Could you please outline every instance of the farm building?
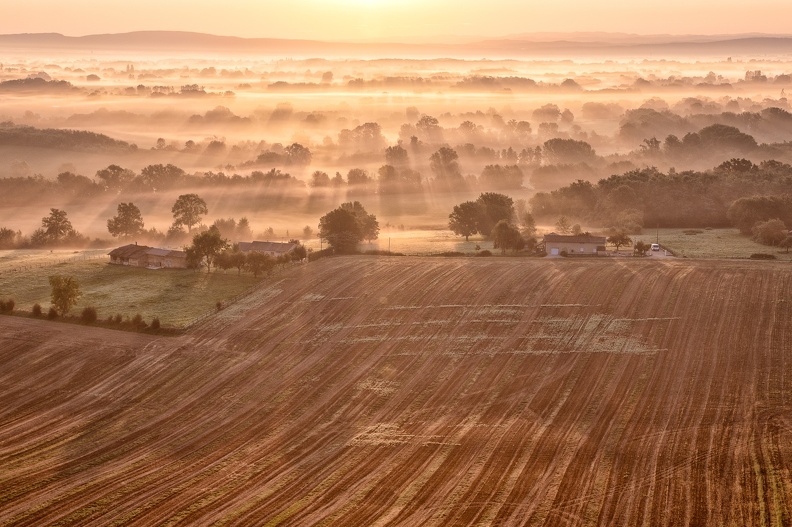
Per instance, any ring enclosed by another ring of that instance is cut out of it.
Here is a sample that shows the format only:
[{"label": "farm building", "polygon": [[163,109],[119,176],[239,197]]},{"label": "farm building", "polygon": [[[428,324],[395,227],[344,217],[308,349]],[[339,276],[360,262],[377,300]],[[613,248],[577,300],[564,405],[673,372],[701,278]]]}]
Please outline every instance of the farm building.
[{"label": "farm building", "polygon": [[268,254],[275,257],[287,254],[294,250],[297,246],[297,244],[291,243],[260,241],[254,241],[252,242],[239,242],[239,250],[244,253],[253,252]]},{"label": "farm building", "polygon": [[186,268],[186,254],[182,251],[150,247],[136,244],[130,244],[115,249],[109,253],[111,264],[122,265],[152,269],[171,268]]},{"label": "farm building", "polygon": [[551,233],[544,236],[545,249],[548,255],[561,255],[561,253],[565,253],[569,255],[602,255],[606,254],[606,237],[602,236],[595,236],[587,233],[579,235],[563,235]]}]

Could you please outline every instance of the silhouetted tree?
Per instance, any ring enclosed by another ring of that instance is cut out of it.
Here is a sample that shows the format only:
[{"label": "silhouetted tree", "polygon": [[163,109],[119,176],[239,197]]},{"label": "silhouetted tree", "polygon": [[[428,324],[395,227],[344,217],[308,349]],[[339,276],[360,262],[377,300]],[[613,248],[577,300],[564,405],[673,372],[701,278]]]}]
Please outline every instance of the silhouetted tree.
[{"label": "silhouetted tree", "polygon": [[480,207],[477,202],[469,201],[455,206],[452,212],[449,216],[449,229],[457,235],[465,236],[467,242],[470,235],[478,234],[478,228],[480,212]]},{"label": "silhouetted tree", "polygon": [[107,225],[108,231],[111,235],[122,239],[136,236],[144,232],[144,225],[141,213],[139,208],[131,203],[120,203],[117,207],[117,216],[107,220]]},{"label": "silhouetted tree", "polygon": [[187,227],[190,233],[193,226],[199,223],[202,216],[208,213],[206,202],[196,194],[184,194],[179,196],[172,208],[174,220],[174,225],[183,225]]},{"label": "silhouetted tree", "polygon": [[206,267],[209,273],[218,256],[229,247],[228,241],[221,236],[220,232],[216,227],[212,226],[206,231],[196,234],[193,238],[192,244],[185,249],[188,260],[193,263],[197,263]]}]

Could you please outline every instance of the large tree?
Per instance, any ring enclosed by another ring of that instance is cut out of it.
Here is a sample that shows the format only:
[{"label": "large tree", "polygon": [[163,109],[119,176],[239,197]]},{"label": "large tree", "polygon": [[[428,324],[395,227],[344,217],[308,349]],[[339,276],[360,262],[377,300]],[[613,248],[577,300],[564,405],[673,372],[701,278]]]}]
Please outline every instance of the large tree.
[{"label": "large tree", "polygon": [[355,251],[358,245],[364,238],[362,226],[355,214],[342,206],[329,212],[320,218],[319,227],[319,231],[320,237],[328,241],[329,245],[337,252],[342,253],[350,253]]},{"label": "large tree", "polygon": [[478,228],[480,209],[478,203],[471,201],[467,201],[455,206],[452,212],[449,216],[449,229],[457,235],[465,236],[467,242],[470,235],[478,234]]},{"label": "large tree", "polygon": [[115,237],[124,238],[129,238],[140,234],[144,232],[144,225],[141,213],[138,207],[131,203],[120,203],[117,208],[117,216],[107,220],[107,227],[110,234]]},{"label": "large tree", "polygon": [[628,246],[632,244],[632,239],[624,232],[616,232],[610,236],[606,240],[607,242],[615,246],[617,253],[621,246]]},{"label": "large tree", "polygon": [[525,241],[517,228],[506,220],[500,220],[493,229],[490,235],[494,243],[493,247],[497,249],[501,249],[502,254],[505,254],[507,249],[511,249],[515,252],[525,247]]},{"label": "large tree", "polygon": [[74,277],[61,275],[54,275],[49,277],[49,282],[51,286],[51,303],[54,309],[62,316],[66,314],[77,302],[81,294],[78,282]]},{"label": "large tree", "polygon": [[200,222],[202,216],[208,213],[206,202],[196,194],[184,194],[179,196],[177,200],[172,207],[172,211],[175,225],[183,225],[187,227],[189,232],[191,232],[192,227]]},{"label": "large tree", "polygon": [[50,209],[50,215],[41,218],[41,226],[44,235],[47,241],[56,244],[62,241],[70,236],[74,235],[74,228],[69,220],[66,216],[66,211],[58,209]]},{"label": "large tree", "polygon": [[221,236],[220,232],[216,227],[212,226],[206,231],[196,234],[191,245],[185,249],[188,262],[196,266],[202,265],[206,267],[208,272],[210,272],[218,257],[222,253],[229,247],[228,241]]},{"label": "large tree", "polygon": [[500,193],[485,192],[481,194],[477,200],[480,210],[478,228],[478,232],[483,234],[489,236],[495,226],[499,221],[505,220],[509,223],[514,215],[514,204],[512,198]]},{"label": "large tree", "polygon": [[360,225],[363,239],[368,240],[369,242],[378,238],[379,230],[379,224],[375,215],[368,213],[359,201],[354,201],[350,202],[346,202],[341,204],[340,208],[347,210],[353,214]]}]

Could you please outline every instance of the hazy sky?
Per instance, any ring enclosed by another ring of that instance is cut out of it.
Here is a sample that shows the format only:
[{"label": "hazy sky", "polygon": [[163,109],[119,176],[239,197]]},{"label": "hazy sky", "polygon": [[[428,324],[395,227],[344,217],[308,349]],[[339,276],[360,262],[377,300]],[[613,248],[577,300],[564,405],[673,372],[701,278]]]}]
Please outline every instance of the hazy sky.
[{"label": "hazy sky", "polygon": [[72,36],[153,29],[195,31],[224,35],[343,40],[443,35],[475,35],[490,36],[529,32],[607,31],[638,33],[703,34],[751,32],[792,33],[792,0],[665,0],[650,2],[631,0],[279,0],[12,0],[1,0],[0,33],[57,32]]}]

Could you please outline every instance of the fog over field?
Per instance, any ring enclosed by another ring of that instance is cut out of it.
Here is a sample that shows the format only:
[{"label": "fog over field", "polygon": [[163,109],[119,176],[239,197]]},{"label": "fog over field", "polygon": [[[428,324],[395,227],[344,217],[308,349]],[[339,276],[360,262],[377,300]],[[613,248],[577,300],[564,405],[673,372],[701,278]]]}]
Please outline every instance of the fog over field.
[{"label": "fog over field", "polygon": [[[422,47],[423,54],[451,51],[456,58],[354,58],[368,49],[363,44],[346,47],[347,58],[298,58],[314,48],[295,41],[280,41],[284,55],[292,51],[297,58],[277,56],[272,43],[177,33],[143,33],[68,40],[58,49],[59,38],[32,35],[4,36],[11,49],[0,67],[0,171],[4,186],[16,188],[1,198],[0,225],[28,234],[50,207],[65,207],[77,229],[91,237],[106,237],[104,224],[120,200],[133,200],[141,207],[147,226],[166,230],[170,221],[169,201],[188,190],[198,192],[210,203],[209,219],[247,216],[259,231],[276,224],[284,230],[314,226],[323,211],[350,198],[358,199],[392,225],[442,228],[453,204],[487,191],[502,191],[517,199],[529,199],[537,191],[551,191],[580,179],[596,183],[600,178],[653,167],[661,171],[709,170],[732,158],[789,163],[792,119],[785,93],[792,83],[785,38],[641,38],[622,35],[577,36],[598,42],[579,42],[556,35],[498,42],[514,57],[493,59],[469,58],[482,43]],[[112,164],[139,174],[151,165],[174,165],[190,178],[171,181],[167,189],[149,184],[108,189],[96,174]],[[23,192],[9,178],[40,177],[55,182],[62,173],[77,175],[54,190]],[[291,178],[241,186],[230,180],[205,187],[213,174],[232,178],[273,171]],[[444,147],[452,150],[451,166],[432,164],[432,155]],[[501,172],[484,176],[485,166],[517,167],[511,177]],[[742,41],[744,53],[724,56],[719,50]],[[342,176],[330,184],[312,179],[316,172]],[[714,52],[698,58],[686,56],[707,43]],[[747,41],[773,47],[754,56]],[[157,51],[150,48],[156,36],[164,43]],[[391,176],[380,173],[386,165],[397,169]],[[385,51],[399,52],[399,47],[383,44]],[[215,51],[203,57],[199,51],[213,46]],[[266,53],[255,55],[255,46],[265,46]],[[593,48],[612,56],[591,56]],[[644,46],[658,50],[643,57]]]}]

